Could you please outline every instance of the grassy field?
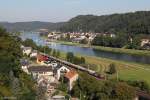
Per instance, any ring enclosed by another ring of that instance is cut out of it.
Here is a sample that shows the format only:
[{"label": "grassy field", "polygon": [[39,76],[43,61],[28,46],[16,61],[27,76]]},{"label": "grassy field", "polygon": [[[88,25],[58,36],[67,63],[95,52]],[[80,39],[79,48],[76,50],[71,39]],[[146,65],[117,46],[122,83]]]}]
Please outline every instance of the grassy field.
[{"label": "grassy field", "polygon": [[[150,86],[150,76],[149,78],[150,72],[150,65],[146,64],[133,63],[131,62],[120,61],[104,58],[88,56],[77,54],[75,55],[77,56],[81,56],[85,57],[86,61],[86,63],[91,64],[97,65],[97,68],[91,68],[94,66],[90,66],[89,68],[94,69],[96,69],[94,70],[100,73],[104,73],[107,69],[109,65],[109,64],[114,63],[117,67],[118,74],[118,78],[124,80],[142,80],[146,81]],[[145,55],[150,56],[150,51],[138,50],[123,49],[119,48],[102,47],[98,46],[94,46],[91,48],[93,48],[106,51],[110,52],[121,53],[137,55]],[[83,47],[83,45],[82,44],[69,42],[60,41],[56,43],[60,43],[66,45],[80,46]],[[64,59],[65,59],[65,53],[61,52],[61,58]],[[113,76],[116,78],[116,75]]]},{"label": "grassy field", "polygon": [[131,49],[117,48],[108,47],[98,46],[91,46],[83,44],[76,43],[63,41],[55,41],[58,43],[66,45],[74,46],[87,47],[99,50],[104,51],[117,53],[121,53],[133,55],[146,56],[150,56],[150,51],[144,50],[135,50]]},{"label": "grassy field", "polygon": [[64,41],[55,41],[56,43],[60,43],[60,44],[73,46],[78,46],[82,44],[70,42]]},{"label": "grassy field", "polygon": [[[114,63],[115,63],[116,67],[117,65],[118,78],[124,80],[142,80],[146,81],[150,86],[150,76],[149,78],[150,72],[150,65],[145,64],[141,64],[128,62],[113,60],[104,58],[96,57],[86,56],[78,54],[75,55],[79,57],[81,56],[85,57],[86,61],[86,63],[90,64],[94,64],[97,65],[97,68],[94,68],[95,70],[96,71],[100,73],[105,73],[103,72],[107,71],[107,69],[109,65],[109,64]],[[60,57],[61,59],[65,59],[65,53],[61,52],[61,56]],[[116,78],[116,75],[114,75],[114,78]],[[89,67],[89,68],[94,69],[90,67]]]}]

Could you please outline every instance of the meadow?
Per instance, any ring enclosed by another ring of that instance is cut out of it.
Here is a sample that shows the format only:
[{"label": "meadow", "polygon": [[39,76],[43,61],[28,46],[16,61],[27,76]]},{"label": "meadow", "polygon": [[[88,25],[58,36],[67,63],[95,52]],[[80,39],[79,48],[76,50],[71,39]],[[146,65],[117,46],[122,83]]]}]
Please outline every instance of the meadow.
[{"label": "meadow", "polygon": [[[90,69],[94,69],[97,72],[103,74],[107,71],[108,67],[111,63],[114,63],[116,65],[117,73],[118,74],[113,75],[112,78],[117,78],[118,75],[118,79],[125,80],[125,81],[132,80],[130,81],[139,80],[146,81],[149,85],[150,87],[150,76],[149,78],[150,72],[150,65],[146,64],[143,64],[128,62],[115,60],[103,58],[98,57],[84,56],[86,55],[75,54],[75,56],[81,57],[81,56],[85,58],[86,62],[86,64],[90,64],[92,65],[92,64],[96,65],[97,68],[92,68],[93,66],[89,66]],[[61,52],[60,57],[60,58],[65,60],[66,54],[67,53]]]}]

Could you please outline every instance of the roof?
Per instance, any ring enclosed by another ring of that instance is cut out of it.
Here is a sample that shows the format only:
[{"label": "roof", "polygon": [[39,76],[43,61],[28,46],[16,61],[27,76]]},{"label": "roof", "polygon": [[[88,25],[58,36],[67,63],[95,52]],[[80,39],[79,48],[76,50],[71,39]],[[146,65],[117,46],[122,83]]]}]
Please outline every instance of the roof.
[{"label": "roof", "polygon": [[26,59],[21,59],[20,64],[21,62],[22,67],[23,66],[29,65],[29,61]]},{"label": "roof", "polygon": [[148,94],[148,93],[144,91],[138,90],[137,93],[138,96],[142,98],[144,98],[148,100],[150,100],[150,94]]},{"label": "roof", "polygon": [[22,49],[27,50],[31,49],[30,50],[33,48],[29,47],[25,47]]},{"label": "roof", "polygon": [[58,64],[57,67],[54,68],[54,72],[58,72],[56,71],[58,70],[64,67],[64,68],[69,69],[67,66],[64,66],[60,64]]},{"label": "roof", "polygon": [[47,72],[52,71],[52,68],[51,67],[43,66],[32,66],[28,68],[29,72]]},{"label": "roof", "polygon": [[57,95],[56,95],[51,98],[56,99],[58,99],[65,100],[65,96]]},{"label": "roof", "polygon": [[40,54],[37,56],[37,59],[40,61],[47,61],[48,59],[48,57]]},{"label": "roof", "polygon": [[79,75],[78,74],[76,71],[72,70],[68,72],[65,74],[66,79],[67,78],[70,79],[74,77],[75,75]]},{"label": "roof", "polygon": [[37,50],[33,50],[32,53],[37,53],[38,51]]}]

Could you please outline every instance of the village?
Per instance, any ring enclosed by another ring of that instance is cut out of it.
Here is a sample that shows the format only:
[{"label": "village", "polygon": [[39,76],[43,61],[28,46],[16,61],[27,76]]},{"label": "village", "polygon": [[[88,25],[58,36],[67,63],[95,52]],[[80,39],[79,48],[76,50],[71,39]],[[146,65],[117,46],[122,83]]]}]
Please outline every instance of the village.
[{"label": "village", "polygon": [[81,43],[81,41],[85,41],[85,44],[90,44],[95,37],[99,35],[101,36],[105,36],[112,37],[112,38],[117,36],[116,35],[112,33],[108,32],[100,33],[86,32],[70,32],[64,33],[54,32],[56,31],[52,32],[47,32],[49,31],[45,29],[43,30],[42,28],[42,32],[40,29],[40,33],[43,34],[47,34],[47,39],[48,37],[47,42],[52,41],[60,40],[64,40],[69,38],[70,42],[77,43]]},{"label": "village", "polygon": [[[103,32],[99,33],[91,32],[65,32],[67,33],[63,32],[59,32],[55,31],[49,32],[48,29],[40,29],[38,30],[40,34],[46,36],[46,43],[50,43],[54,41],[54,42],[59,41],[66,41],[74,43],[86,44],[91,45],[91,44],[94,39],[94,38],[99,37],[104,37],[111,38],[113,39],[117,37],[117,35],[113,33],[109,32]],[[148,36],[142,35],[144,36],[140,36],[140,48],[144,49],[145,50],[149,50],[150,48],[150,37]],[[128,41],[132,44],[134,42],[133,37],[129,36],[128,39]]]},{"label": "village", "polygon": [[[34,81],[35,80],[37,84],[37,85],[39,88],[43,88],[45,89],[45,93],[44,93],[47,100],[65,100],[65,95],[61,94],[59,94],[55,95],[58,87],[62,80],[67,84],[67,91],[71,91],[75,83],[79,76],[79,75],[76,70],[67,66],[57,62],[54,60],[50,58],[49,58],[42,53],[38,52],[37,50],[33,50],[31,47],[27,47],[21,46],[22,52],[23,50],[23,55],[28,56],[28,57],[36,60],[32,61],[34,60],[31,61],[25,58],[21,59],[21,69],[26,73],[29,75],[31,75]],[[77,100],[79,99],[73,98],[71,99],[73,100]]]}]

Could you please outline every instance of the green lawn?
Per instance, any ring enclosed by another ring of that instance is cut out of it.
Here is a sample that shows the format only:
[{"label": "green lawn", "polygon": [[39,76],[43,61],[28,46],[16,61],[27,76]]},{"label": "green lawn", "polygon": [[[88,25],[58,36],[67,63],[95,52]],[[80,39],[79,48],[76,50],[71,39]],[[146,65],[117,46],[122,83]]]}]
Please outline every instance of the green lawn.
[{"label": "green lawn", "polygon": [[[119,79],[128,80],[143,80],[147,82],[148,82],[149,86],[150,84],[150,76],[149,78],[150,72],[150,65],[145,64],[141,64],[128,62],[113,60],[104,58],[96,57],[86,56],[78,54],[75,55],[80,56],[81,56],[85,57],[86,61],[86,63],[93,64],[95,64],[99,67],[94,70],[100,73],[104,73],[107,69],[109,64],[111,63],[115,63],[116,67],[117,65],[118,77]],[[65,59],[65,53],[61,52],[61,59]],[[115,77],[116,79],[116,74]]]}]

